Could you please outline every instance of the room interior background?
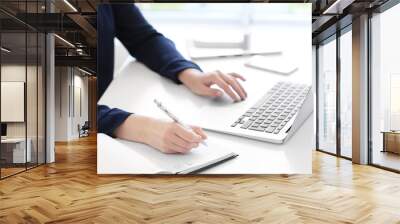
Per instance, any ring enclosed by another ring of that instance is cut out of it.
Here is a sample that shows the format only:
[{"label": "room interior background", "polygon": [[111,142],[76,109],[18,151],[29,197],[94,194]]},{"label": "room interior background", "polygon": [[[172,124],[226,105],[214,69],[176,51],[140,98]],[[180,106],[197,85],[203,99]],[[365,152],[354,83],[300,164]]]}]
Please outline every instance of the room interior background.
[{"label": "room interior background", "polygon": [[[80,138],[80,130],[86,123],[92,132],[96,130],[96,77],[93,69],[95,62],[86,63],[79,62],[78,58],[89,58],[89,53],[94,54],[89,47],[82,46],[85,42],[80,34],[82,29],[78,26],[58,26],[54,23],[60,23],[60,17],[51,17],[55,20],[45,20],[39,15],[49,15],[50,11],[53,16],[65,9],[60,7],[61,1],[27,0],[10,1],[6,0],[0,2],[0,40],[1,50],[0,63],[1,71],[0,75],[1,87],[1,134],[2,138],[0,146],[0,178],[4,178],[40,165],[45,163],[54,162],[54,141],[68,141]],[[69,41],[66,36],[75,38]],[[57,31],[60,35],[52,34]]]},{"label": "room interior background", "polygon": [[[395,43],[398,38],[395,21],[399,21],[400,7],[396,0],[363,1],[349,1],[337,8],[340,12],[332,11],[335,0],[312,0],[313,18],[314,74],[322,78],[315,81],[320,88],[327,87],[325,93],[317,96],[317,112],[316,140],[321,137],[321,145],[316,145],[316,149],[338,156],[348,158],[353,155],[352,139],[348,133],[354,125],[348,122],[351,110],[349,94],[353,92],[353,80],[349,78],[349,66],[354,67],[353,59],[351,65],[344,65],[353,54],[349,50],[354,48],[354,34],[359,28],[360,14],[364,23],[369,25],[363,36],[372,40],[369,47],[370,63],[370,83],[366,85],[369,90],[369,118],[370,124],[367,128],[370,136],[366,150],[368,155],[368,164],[399,171],[399,154],[383,151],[384,141],[384,132],[388,132],[392,129],[398,129],[399,107],[396,100],[398,94],[398,64],[395,60],[399,45]],[[39,152],[44,144],[45,148],[54,149],[54,142],[55,128],[49,128],[55,120],[55,105],[52,113],[47,113],[50,106],[48,102],[54,97],[56,84],[54,74],[55,65],[62,67],[81,67],[95,75],[95,55],[96,15],[96,5],[103,1],[97,0],[83,1],[73,0],[67,1],[25,0],[2,0],[0,4],[1,66],[1,81],[21,81],[26,83],[26,104],[37,105],[36,110],[24,106],[24,122],[7,122],[7,135],[22,135],[23,145],[27,141],[36,141]],[[93,121],[91,128],[95,129],[96,112],[88,107],[88,119]],[[95,89],[95,76],[91,76],[88,82],[89,89]],[[96,102],[95,93],[89,92],[89,102]],[[15,76],[5,74],[15,69],[16,65],[20,66]],[[18,171],[22,171],[33,166],[24,164]],[[0,171],[2,178],[6,176],[2,167]],[[63,40],[54,36],[53,32],[59,35]],[[79,18],[72,21],[71,15]],[[41,18],[46,18],[48,23],[44,23]],[[37,160],[39,165],[42,157],[39,156]],[[392,142],[396,143],[398,138],[393,138]],[[1,146],[0,154],[6,148]],[[327,104],[326,99],[334,102]],[[43,95],[41,86],[45,86]],[[42,135],[47,140],[41,141]],[[51,11],[53,15],[45,15]],[[30,23],[24,23],[29,18]],[[15,62],[5,62],[11,59]],[[72,71],[65,71],[68,75]],[[77,52],[82,51],[83,56]]]}]

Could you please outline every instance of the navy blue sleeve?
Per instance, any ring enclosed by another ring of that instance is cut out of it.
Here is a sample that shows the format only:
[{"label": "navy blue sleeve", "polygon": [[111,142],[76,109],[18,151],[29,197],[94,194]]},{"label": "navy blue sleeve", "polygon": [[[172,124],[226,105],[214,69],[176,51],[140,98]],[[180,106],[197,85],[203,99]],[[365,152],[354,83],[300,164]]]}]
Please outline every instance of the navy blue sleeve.
[{"label": "navy blue sleeve", "polygon": [[[104,4],[99,6],[98,11],[98,20],[97,24],[98,32],[98,58],[97,62],[98,66],[98,97],[100,98],[107,88],[113,79],[114,45],[113,39],[116,37],[121,41],[128,50],[131,55],[155,72],[176,82],[180,83],[177,76],[181,71],[190,68],[201,70],[196,64],[185,59],[176,49],[174,43],[155,30],[145,19],[137,7],[133,4]],[[119,127],[131,113],[115,108],[110,108],[104,105],[98,105],[97,110],[98,132],[113,136],[115,129]],[[141,74],[132,74],[136,76]]]},{"label": "navy blue sleeve", "polygon": [[177,77],[180,71],[190,68],[201,70],[199,66],[194,63],[187,60],[177,51],[173,42],[165,37],[154,29],[145,19],[138,8],[133,4],[112,4],[116,30],[115,32],[117,37],[134,57],[155,72],[176,82],[176,83],[180,83]]},{"label": "navy blue sleeve", "polygon": [[114,137],[114,132],[132,113],[127,112],[120,109],[114,108],[109,108],[108,106],[102,105],[97,105],[97,111],[98,129],[98,133],[103,133],[108,135],[112,137]]}]

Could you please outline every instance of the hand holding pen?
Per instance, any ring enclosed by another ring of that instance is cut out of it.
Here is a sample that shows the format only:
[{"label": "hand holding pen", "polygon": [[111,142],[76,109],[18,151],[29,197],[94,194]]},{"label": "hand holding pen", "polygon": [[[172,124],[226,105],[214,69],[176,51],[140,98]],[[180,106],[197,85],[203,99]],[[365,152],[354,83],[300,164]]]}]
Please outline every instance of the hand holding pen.
[{"label": "hand holding pen", "polygon": [[[174,121],[166,121],[136,114],[132,114],[126,118],[126,120],[115,130],[114,135],[119,138],[127,140],[146,144],[164,153],[188,153],[193,149],[198,147],[207,137],[204,131],[199,127],[182,125]],[[169,113],[171,115],[176,118],[176,117]]]},{"label": "hand holding pen", "polygon": [[[187,130],[189,130],[195,134],[197,135],[196,131],[191,127],[183,123],[178,117],[173,114],[160,103],[162,102],[160,102],[155,99],[154,98],[154,102],[160,110],[161,110],[168,116],[177,123]],[[203,144],[205,146],[207,146],[206,142],[204,140],[200,143]]]}]

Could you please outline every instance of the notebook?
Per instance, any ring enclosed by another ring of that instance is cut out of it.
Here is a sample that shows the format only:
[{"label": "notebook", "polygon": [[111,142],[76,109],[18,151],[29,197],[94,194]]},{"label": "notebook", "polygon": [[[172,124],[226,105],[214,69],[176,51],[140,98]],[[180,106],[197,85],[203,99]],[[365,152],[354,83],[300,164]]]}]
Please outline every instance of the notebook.
[{"label": "notebook", "polygon": [[239,155],[216,144],[218,143],[214,140],[207,139],[207,147],[201,144],[196,148],[185,154],[165,154],[147,145],[113,138],[103,134],[98,134],[97,142],[98,142],[97,148],[98,152],[97,155],[97,173],[100,174],[187,174],[194,173],[219,164],[228,160],[235,158]]},{"label": "notebook", "polygon": [[254,56],[247,62],[244,64],[248,67],[254,68],[262,70],[279,74],[284,75],[289,75],[293,73],[298,70],[298,68],[294,62],[294,59],[283,55],[281,56],[262,56],[256,55],[258,56]]}]

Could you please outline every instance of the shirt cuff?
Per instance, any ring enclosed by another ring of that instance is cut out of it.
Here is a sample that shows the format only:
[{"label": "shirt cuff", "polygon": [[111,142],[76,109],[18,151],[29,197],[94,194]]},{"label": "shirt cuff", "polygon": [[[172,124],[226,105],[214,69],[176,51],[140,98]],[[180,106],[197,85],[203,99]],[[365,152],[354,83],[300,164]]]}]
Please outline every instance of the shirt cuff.
[{"label": "shirt cuff", "polygon": [[169,72],[170,74],[168,75],[171,80],[178,84],[182,84],[183,83],[179,80],[178,76],[183,70],[190,69],[194,69],[198,70],[202,72],[201,68],[196,64],[192,62],[188,61],[184,60],[186,61],[181,61],[170,67],[173,67],[173,69],[170,69]]},{"label": "shirt cuff", "polygon": [[132,113],[121,110],[122,109],[114,108],[110,109],[106,107],[101,108],[101,105],[98,112],[98,132],[106,134],[112,137],[116,137],[115,136],[114,132]]}]

